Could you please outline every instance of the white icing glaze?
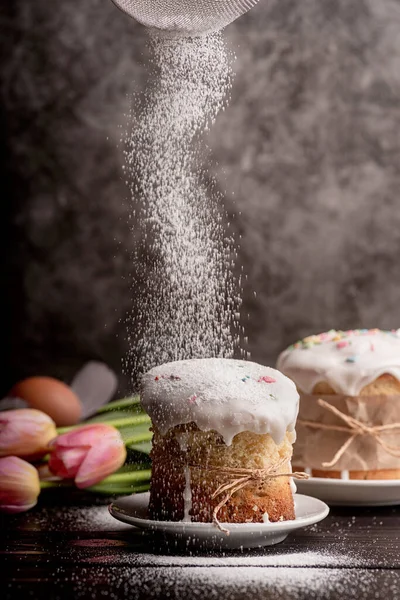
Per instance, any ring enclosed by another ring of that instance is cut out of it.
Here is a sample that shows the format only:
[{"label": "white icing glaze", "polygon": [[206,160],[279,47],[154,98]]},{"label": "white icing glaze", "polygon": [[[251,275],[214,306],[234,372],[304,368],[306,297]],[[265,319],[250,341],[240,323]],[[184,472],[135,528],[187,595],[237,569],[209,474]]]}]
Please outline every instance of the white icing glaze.
[{"label": "white icing glaze", "polygon": [[278,369],[294,380],[300,390],[306,393],[312,393],[315,386],[321,382],[327,382],[335,392],[355,396],[359,394],[362,389],[383,374],[391,374],[400,381],[400,331],[360,330],[344,332],[333,330],[317,336],[311,336],[282,352],[278,359],[277,364]]},{"label": "white icing glaze", "polygon": [[190,509],[191,511],[192,505],[191,479],[190,469],[189,466],[185,466],[184,470],[185,478],[185,486],[183,494],[184,506],[184,515],[183,522],[191,522]]},{"label": "white icing glaze", "polygon": [[347,470],[343,470],[342,472],[341,470],[340,476],[341,474],[341,479],[344,480],[348,480],[350,479],[349,475],[349,471]]},{"label": "white icing glaze", "polygon": [[262,518],[264,523],[270,523],[269,515],[268,512],[264,512],[266,513],[263,513]]},{"label": "white icing glaze", "polygon": [[298,411],[299,396],[293,382],[276,370],[251,362],[229,359],[209,358],[172,362],[154,368],[143,376],[141,384],[141,403],[162,435],[174,426],[195,422],[201,431],[215,430],[222,436],[226,444],[230,445],[235,435],[244,431],[249,431],[259,434],[270,434],[277,445],[283,441],[287,429],[293,432]]},{"label": "white icing glaze", "polygon": [[182,452],[187,452],[188,448],[188,435],[189,434],[180,432],[181,433],[176,432],[175,437],[178,442],[179,445]]},{"label": "white icing glaze", "polygon": [[[289,478],[290,489],[293,495],[297,493],[297,487],[295,482],[293,478]],[[294,472],[293,471],[291,463],[289,466],[290,470],[290,472]]]}]

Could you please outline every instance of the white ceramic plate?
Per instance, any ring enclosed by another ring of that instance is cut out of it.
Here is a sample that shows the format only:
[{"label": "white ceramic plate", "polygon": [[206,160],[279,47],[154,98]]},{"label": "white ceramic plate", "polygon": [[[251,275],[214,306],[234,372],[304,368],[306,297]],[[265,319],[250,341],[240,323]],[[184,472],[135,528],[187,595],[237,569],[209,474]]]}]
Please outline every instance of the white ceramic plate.
[{"label": "white ceramic plate", "polygon": [[299,492],[318,498],[331,505],[356,506],[388,506],[400,504],[400,480],[348,480],[321,478],[312,477],[307,480],[300,480],[296,481],[296,485]]},{"label": "white ceramic plate", "polygon": [[148,519],[149,493],[142,493],[119,499],[110,505],[109,509],[112,516],[123,522],[164,536],[177,542],[181,542],[198,547],[215,548],[230,548],[230,549],[259,547],[277,544],[285,539],[289,533],[297,529],[317,523],[328,515],[329,509],[325,503],[318,499],[302,495],[295,495],[295,503],[296,519],[289,521],[256,524],[252,523],[236,524],[223,524],[230,531],[229,535],[220,531],[211,523],[174,522],[170,521],[156,521]]}]

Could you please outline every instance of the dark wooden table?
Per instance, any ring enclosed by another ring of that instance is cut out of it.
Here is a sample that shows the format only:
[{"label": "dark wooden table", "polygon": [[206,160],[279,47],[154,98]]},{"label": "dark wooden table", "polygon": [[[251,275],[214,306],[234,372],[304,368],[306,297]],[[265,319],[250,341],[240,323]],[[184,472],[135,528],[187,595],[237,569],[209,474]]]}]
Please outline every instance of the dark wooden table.
[{"label": "dark wooden table", "polygon": [[52,504],[42,505],[24,515],[1,517],[1,546],[2,598],[94,600],[98,598],[117,599],[201,599],[230,600],[255,599],[304,600],[323,599],[359,600],[400,599],[400,508],[348,509],[332,509],[330,516],[322,523],[297,532],[280,545],[268,548],[241,552],[195,554],[160,545],[136,529],[120,524],[109,516],[106,504],[66,504],[58,498]]}]

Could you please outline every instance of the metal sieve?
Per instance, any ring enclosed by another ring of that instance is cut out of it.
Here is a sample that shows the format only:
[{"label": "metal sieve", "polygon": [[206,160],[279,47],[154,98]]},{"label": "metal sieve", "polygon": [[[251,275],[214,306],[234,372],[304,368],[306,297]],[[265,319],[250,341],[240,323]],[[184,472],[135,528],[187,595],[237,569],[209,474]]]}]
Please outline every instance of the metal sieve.
[{"label": "metal sieve", "polygon": [[118,8],[148,28],[158,29],[166,34],[190,37],[198,36],[220,30],[248,11],[257,4],[259,0],[112,0]]}]

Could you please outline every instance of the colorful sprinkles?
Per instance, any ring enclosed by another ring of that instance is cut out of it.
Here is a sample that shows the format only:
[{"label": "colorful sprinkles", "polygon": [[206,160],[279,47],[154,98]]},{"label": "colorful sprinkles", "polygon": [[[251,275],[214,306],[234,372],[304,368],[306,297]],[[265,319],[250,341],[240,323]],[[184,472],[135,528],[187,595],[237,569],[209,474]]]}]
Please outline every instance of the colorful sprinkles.
[{"label": "colorful sprinkles", "polygon": [[157,376],[153,379],[156,381],[158,381],[161,379],[167,379],[173,381],[179,381],[182,379],[178,376],[176,376],[172,374],[170,375],[165,375]]},{"label": "colorful sprinkles", "polygon": [[339,349],[345,348],[351,344],[351,342],[347,340],[343,340],[341,341],[336,343],[336,347]]},{"label": "colorful sprinkles", "polygon": [[[262,383],[263,382],[268,384],[275,383],[276,383],[277,380],[275,378],[268,376],[261,376],[257,381],[258,383]],[[248,375],[244,376],[246,377],[241,378],[242,383],[243,382],[247,382],[247,381],[252,378]]]},{"label": "colorful sprinkles", "polygon": [[346,363],[355,363],[357,360],[357,356],[350,356],[352,357],[347,357],[345,360]]},{"label": "colorful sprinkles", "polygon": [[271,383],[276,383],[277,380],[275,378],[267,376],[263,376],[259,378],[258,381],[260,383],[262,382],[270,384]]},{"label": "colorful sprinkles", "polygon": [[[342,330],[333,330],[316,335],[309,336],[297,342],[289,347],[288,350],[303,349],[308,349],[327,342],[336,342],[336,347],[340,349],[344,348],[351,344],[351,337],[355,337],[365,335],[373,335],[380,332],[399,338],[400,336],[400,330],[383,331],[375,328],[376,329],[359,329],[342,331]],[[374,350],[373,345],[371,345],[371,351]]]},{"label": "colorful sprinkles", "polygon": [[[297,349],[306,350],[319,345],[329,342],[336,343],[337,350],[340,351],[351,346],[352,344],[352,338],[367,335],[371,336],[380,333],[400,339],[400,329],[387,331],[378,329],[356,329],[347,331],[335,330],[331,330],[327,332],[316,335],[309,336],[297,342],[288,348],[289,352]],[[359,357],[355,354],[354,355],[343,358],[343,362],[350,364],[356,363]],[[369,348],[371,352],[375,352],[375,345],[371,340]]]}]

